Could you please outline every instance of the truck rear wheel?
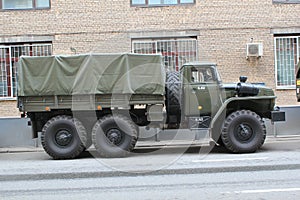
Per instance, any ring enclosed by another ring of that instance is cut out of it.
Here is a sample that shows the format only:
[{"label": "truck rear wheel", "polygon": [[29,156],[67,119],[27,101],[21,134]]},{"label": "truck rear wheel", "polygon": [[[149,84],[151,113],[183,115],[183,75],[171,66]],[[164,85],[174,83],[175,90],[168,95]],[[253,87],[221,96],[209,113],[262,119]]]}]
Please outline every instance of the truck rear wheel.
[{"label": "truck rear wheel", "polygon": [[229,151],[237,153],[250,153],[254,152],[260,148],[263,144],[265,140],[266,136],[266,129],[263,121],[262,121],[260,116],[253,112],[248,110],[241,110],[232,113],[228,116],[223,124],[221,135],[222,140],[225,146]]},{"label": "truck rear wheel", "polygon": [[124,157],[128,155],[134,148],[137,141],[138,132],[136,126],[132,121],[121,115],[108,115],[97,121],[93,128],[92,135],[93,143],[98,153],[103,157]]},{"label": "truck rear wheel", "polygon": [[45,124],[42,130],[41,138],[41,142],[43,147],[48,154],[55,159],[70,159],[75,158],[80,155],[85,148],[86,142],[86,136],[87,134],[85,129],[81,122],[75,118],[69,116],[61,115],[52,118]]}]

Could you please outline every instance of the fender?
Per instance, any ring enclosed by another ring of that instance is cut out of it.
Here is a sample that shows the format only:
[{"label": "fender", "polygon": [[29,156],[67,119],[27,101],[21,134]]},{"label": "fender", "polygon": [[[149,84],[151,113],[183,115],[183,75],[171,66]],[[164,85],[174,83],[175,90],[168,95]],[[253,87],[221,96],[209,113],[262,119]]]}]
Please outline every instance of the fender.
[{"label": "fender", "polygon": [[269,100],[271,100],[274,105],[275,103],[276,96],[252,96],[250,97],[234,97],[230,98],[223,102],[222,106],[220,108],[213,118],[210,124],[210,136],[213,140],[217,141],[221,132],[221,128],[224,121],[224,120],[219,120],[223,118],[224,119],[226,118],[226,113],[228,105],[233,102],[250,101]]}]

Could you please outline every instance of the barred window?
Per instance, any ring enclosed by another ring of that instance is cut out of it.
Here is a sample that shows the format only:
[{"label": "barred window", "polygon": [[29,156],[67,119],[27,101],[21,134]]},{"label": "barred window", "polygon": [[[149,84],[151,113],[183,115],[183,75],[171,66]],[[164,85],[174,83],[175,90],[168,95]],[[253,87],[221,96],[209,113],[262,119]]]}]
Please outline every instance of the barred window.
[{"label": "barred window", "polygon": [[167,70],[174,71],[178,71],[183,64],[189,62],[196,61],[198,57],[197,52],[197,42],[196,38],[172,38],[167,40],[165,39],[153,39],[141,40],[132,40],[132,53],[153,54],[161,54],[164,58],[164,63]]},{"label": "barred window", "polygon": [[12,10],[29,9],[45,9],[50,8],[50,0],[0,0],[0,8],[3,10]]},{"label": "barred window", "polygon": [[300,37],[296,36],[291,36],[293,37],[276,37],[275,40],[275,57],[276,79],[276,87],[279,89],[294,89],[295,87],[295,72],[299,56],[300,56]]},{"label": "barred window", "polygon": [[43,56],[52,55],[52,44],[32,44],[24,45],[26,44],[22,45],[18,45],[0,46],[0,100],[3,99],[11,99],[16,97],[17,89],[17,63],[21,55],[30,56]]},{"label": "barred window", "polygon": [[159,6],[170,5],[191,4],[195,4],[195,0],[131,0],[131,5],[134,6]]}]

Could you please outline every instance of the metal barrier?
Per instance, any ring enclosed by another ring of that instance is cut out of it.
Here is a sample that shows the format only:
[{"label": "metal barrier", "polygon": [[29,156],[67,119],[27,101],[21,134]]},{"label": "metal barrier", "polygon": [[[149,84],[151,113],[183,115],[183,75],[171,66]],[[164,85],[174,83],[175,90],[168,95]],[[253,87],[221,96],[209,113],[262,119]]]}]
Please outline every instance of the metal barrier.
[{"label": "metal barrier", "polygon": [[274,124],[274,136],[300,136],[300,106],[283,106],[279,109],[286,112],[286,121],[284,122],[279,122]]},{"label": "metal barrier", "polygon": [[38,145],[37,140],[38,139],[32,139],[32,132],[31,128],[28,124],[29,119],[13,118],[0,118],[0,148],[3,147],[15,147],[32,146],[34,147]]},{"label": "metal barrier", "polygon": [[[36,147],[40,145],[40,139],[32,139],[32,135],[31,126],[28,126],[29,119],[13,118],[0,118],[0,147],[14,147],[31,146]],[[281,110],[286,112],[286,122],[278,122],[273,125],[270,120],[266,120],[267,135],[276,137],[285,136],[285,137],[299,135],[300,137],[300,124],[299,126],[300,118],[300,106],[285,106],[281,107]],[[141,135],[149,134],[150,133],[143,128],[141,128]]]}]

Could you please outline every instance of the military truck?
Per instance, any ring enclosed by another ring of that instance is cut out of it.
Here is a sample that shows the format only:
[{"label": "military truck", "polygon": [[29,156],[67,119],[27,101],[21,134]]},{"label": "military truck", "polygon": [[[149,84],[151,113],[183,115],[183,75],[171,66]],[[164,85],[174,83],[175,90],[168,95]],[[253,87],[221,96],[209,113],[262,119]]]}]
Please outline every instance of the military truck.
[{"label": "military truck", "polygon": [[267,87],[246,83],[247,77],[240,77],[240,83],[223,84],[218,73],[215,63],[205,62],[186,63],[181,67],[179,72],[169,72],[164,69],[162,55],[116,54],[90,54],[86,55],[35,57],[21,57],[18,72],[18,107],[24,117],[30,118],[34,138],[38,137],[38,133],[41,133],[41,143],[46,152],[55,159],[68,159],[77,157],[93,144],[100,156],[107,157],[120,157],[127,156],[134,148],[140,136],[139,127],[158,130],[159,134],[174,133],[174,137],[179,133],[194,133],[193,141],[201,141],[208,144],[212,143],[222,145],[232,152],[241,153],[256,152],[263,144],[266,137],[266,128],[263,119],[270,119],[274,122],[284,120],[284,112],[274,110],[275,100],[274,92]]}]

